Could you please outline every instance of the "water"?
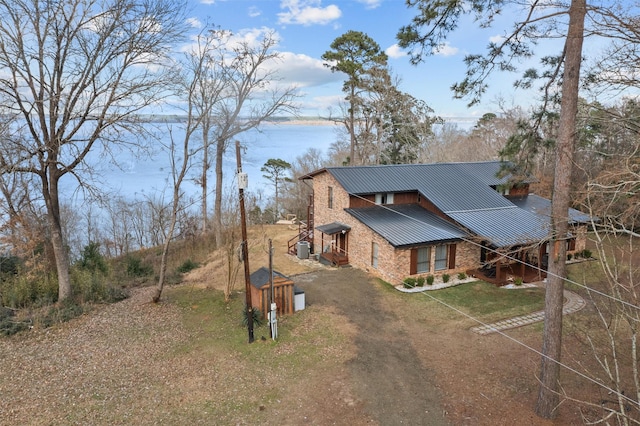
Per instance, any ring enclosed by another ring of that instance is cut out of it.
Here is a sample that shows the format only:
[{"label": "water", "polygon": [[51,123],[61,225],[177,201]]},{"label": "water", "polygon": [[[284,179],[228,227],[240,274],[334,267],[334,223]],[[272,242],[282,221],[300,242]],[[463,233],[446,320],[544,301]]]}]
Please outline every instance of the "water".
[{"label": "water", "polygon": [[[243,172],[248,174],[249,182],[248,191],[255,192],[262,191],[266,195],[273,193],[273,187],[260,170],[266,161],[271,158],[278,158],[291,163],[310,148],[315,148],[325,153],[336,138],[336,125],[267,124],[259,130],[252,130],[238,136],[230,145],[225,156],[223,166],[225,190],[235,189],[236,157],[235,140],[240,141],[242,148],[241,155]],[[157,197],[164,193],[166,199],[171,197],[172,183],[170,158],[166,149],[159,148],[149,155],[139,156],[127,151],[117,152],[110,161],[95,153],[87,160],[91,168],[96,172],[99,189],[106,193],[117,195],[129,200],[138,200],[147,197]],[[201,174],[201,156],[195,156],[182,188],[187,196],[199,197],[201,189],[194,180]],[[62,185],[66,192],[73,193],[75,189],[75,183],[69,183],[70,179]],[[209,171],[209,187],[213,189],[215,178],[213,167]],[[179,141],[182,134],[174,124],[174,137]],[[169,141],[168,132],[165,132],[163,144],[167,145]]]}]

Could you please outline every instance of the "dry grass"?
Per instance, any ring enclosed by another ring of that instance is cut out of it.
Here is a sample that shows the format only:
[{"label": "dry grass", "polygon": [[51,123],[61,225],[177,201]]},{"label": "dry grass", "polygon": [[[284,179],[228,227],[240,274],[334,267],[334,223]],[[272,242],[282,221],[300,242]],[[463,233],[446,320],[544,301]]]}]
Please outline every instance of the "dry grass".
[{"label": "dry grass", "polygon": [[[256,329],[257,343],[248,346],[246,329],[241,326],[242,297],[234,297],[228,305],[223,301],[219,258],[214,253],[205,266],[188,275],[184,283],[166,289],[163,304],[150,303],[152,287],[133,289],[130,299],[111,305],[96,306],[92,312],[64,324],[0,340],[0,423],[32,425],[106,424],[251,424],[273,422],[289,424],[290,406],[318,406],[311,394],[302,392],[310,383],[334,389],[336,397],[348,398],[349,392],[339,380],[327,382],[327,378],[344,376],[343,365],[353,354],[349,342],[354,332],[345,319],[325,308],[312,307],[294,316],[280,319],[280,339],[276,342],[260,339],[269,334],[265,327]],[[254,249],[250,258],[257,269],[267,260],[264,248],[269,237],[273,239],[276,252],[280,252],[292,233],[279,227],[267,227],[253,233]],[[279,254],[273,265],[284,273],[293,274],[310,270],[307,266]]]}]

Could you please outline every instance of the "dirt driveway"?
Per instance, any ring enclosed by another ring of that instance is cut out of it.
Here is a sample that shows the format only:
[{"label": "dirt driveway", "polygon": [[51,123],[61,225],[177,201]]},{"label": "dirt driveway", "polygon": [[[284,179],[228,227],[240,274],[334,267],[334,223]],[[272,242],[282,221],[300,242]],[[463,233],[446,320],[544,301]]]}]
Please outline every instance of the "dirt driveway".
[{"label": "dirt driveway", "polygon": [[309,306],[316,304],[331,306],[335,308],[358,328],[355,341],[357,356],[347,364],[351,383],[356,397],[362,401],[367,415],[382,425],[394,424],[425,425],[446,425],[439,393],[435,385],[433,372],[423,366],[404,325],[404,321],[381,302],[381,289],[365,274],[359,270],[347,268],[339,270],[323,270],[295,277],[296,283],[305,290],[306,301]]}]

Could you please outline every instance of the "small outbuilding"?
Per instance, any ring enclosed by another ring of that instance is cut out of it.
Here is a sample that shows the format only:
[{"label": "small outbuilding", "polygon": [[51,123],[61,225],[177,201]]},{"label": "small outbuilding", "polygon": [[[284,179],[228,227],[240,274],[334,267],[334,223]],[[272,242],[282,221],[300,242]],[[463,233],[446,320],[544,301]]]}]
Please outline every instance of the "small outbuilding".
[{"label": "small outbuilding", "polygon": [[[288,277],[276,271],[273,271],[273,300],[277,306],[277,315],[292,314],[296,311],[305,308],[296,306],[296,301],[301,301],[304,305],[304,296],[302,291],[302,299],[299,294],[301,290],[295,286],[293,281]],[[262,267],[250,275],[252,307],[261,311],[263,317],[266,318],[269,307],[270,276],[268,268]]]}]

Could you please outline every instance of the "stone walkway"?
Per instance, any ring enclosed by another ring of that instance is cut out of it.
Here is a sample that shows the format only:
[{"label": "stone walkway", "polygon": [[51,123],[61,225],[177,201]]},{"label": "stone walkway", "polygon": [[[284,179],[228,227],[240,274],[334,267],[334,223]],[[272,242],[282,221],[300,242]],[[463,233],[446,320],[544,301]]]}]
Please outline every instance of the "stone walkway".
[{"label": "stone walkway", "polygon": [[[540,311],[517,317],[471,328],[472,331],[481,335],[485,335],[496,332],[519,327],[535,323],[544,321],[544,311]],[[586,304],[583,298],[577,294],[567,290],[564,290],[564,295],[565,301],[563,309],[563,314],[570,314],[581,310]]]}]

